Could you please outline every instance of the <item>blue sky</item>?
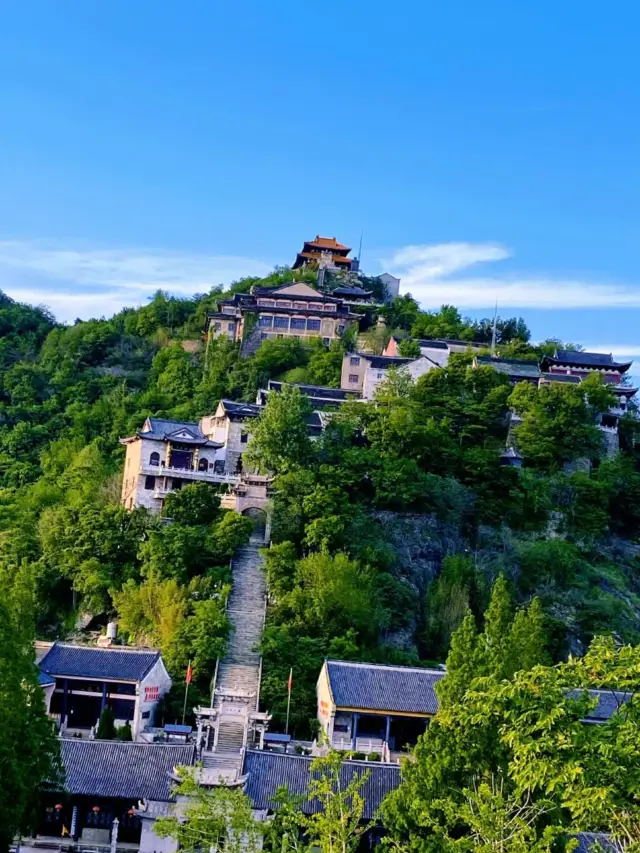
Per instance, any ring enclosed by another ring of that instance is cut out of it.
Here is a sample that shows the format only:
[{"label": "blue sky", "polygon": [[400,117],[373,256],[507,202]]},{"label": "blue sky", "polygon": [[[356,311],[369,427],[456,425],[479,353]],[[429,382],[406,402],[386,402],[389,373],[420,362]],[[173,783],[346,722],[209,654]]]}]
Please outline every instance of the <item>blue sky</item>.
[{"label": "blue sky", "polygon": [[203,292],[215,284],[291,262],[303,239],[326,233],[356,247],[364,231],[363,265],[366,272],[394,271],[427,308],[451,301],[471,316],[491,314],[497,297],[502,315],[523,314],[537,339],[551,335],[640,358],[640,109],[640,54],[636,47],[640,10],[635,3],[480,2],[334,2],[314,3],[194,0],[187,2],[31,0],[2,6],[0,20],[0,287],[16,298],[49,305],[61,319],[96,316],[144,301],[159,285],[177,293]]}]

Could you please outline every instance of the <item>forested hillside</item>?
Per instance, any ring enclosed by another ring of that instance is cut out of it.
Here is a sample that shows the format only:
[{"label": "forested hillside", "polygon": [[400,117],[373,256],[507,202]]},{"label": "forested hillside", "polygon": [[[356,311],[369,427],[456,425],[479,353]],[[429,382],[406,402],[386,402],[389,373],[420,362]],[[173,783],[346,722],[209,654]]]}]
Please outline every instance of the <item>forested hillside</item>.
[{"label": "forested hillside", "polygon": [[[523,605],[538,595],[543,609],[547,651],[555,660],[583,647],[595,633],[612,633],[634,643],[640,639],[640,550],[633,544],[640,531],[640,448],[631,416],[621,426],[621,454],[603,459],[596,416],[612,404],[610,393],[595,377],[580,385],[516,386],[488,366],[470,370],[470,355],[460,354],[413,384],[401,376],[392,377],[372,404],[347,403],[317,443],[310,441],[304,423],[308,403],[293,389],[270,397],[248,452],[255,468],[275,474],[274,545],[265,556],[272,604],[264,640],[263,707],[283,715],[289,669],[294,667],[292,722],[299,734],[307,733],[315,716],[314,682],[324,656],[397,662],[444,661],[452,634],[470,607],[480,628],[494,580],[504,574],[515,602]],[[16,304],[4,296],[0,304],[0,565],[5,585],[27,584],[35,590],[37,635],[64,638],[115,615],[126,639],[160,646],[177,685],[192,658],[196,688],[206,694],[216,659],[224,648],[228,629],[224,608],[230,555],[249,536],[248,520],[221,509],[213,486],[194,485],[167,499],[170,525],[140,509],[128,513],[119,504],[123,451],[118,438],[133,434],[149,415],[189,420],[213,412],[221,397],[250,401],[270,377],[337,387],[343,354],[353,341],[305,347],[295,339],[265,341],[251,358],[242,359],[237,346],[220,339],[204,345],[201,331],[222,290],[178,300],[158,293],[148,305],[104,319],[59,326],[47,311]],[[441,336],[491,343],[492,323],[466,321],[454,307],[423,313],[411,297],[399,297],[383,310],[385,328],[366,316],[361,327],[370,347],[379,352],[393,330],[411,355],[418,337]],[[500,354],[535,359],[558,342],[532,347],[524,320],[516,318],[496,324]],[[498,463],[507,438],[509,409],[522,417],[516,438],[526,463],[522,472]],[[284,269],[264,280],[242,279],[232,292],[290,281],[294,273]],[[592,460],[591,473],[569,472],[565,464],[582,457]]]}]

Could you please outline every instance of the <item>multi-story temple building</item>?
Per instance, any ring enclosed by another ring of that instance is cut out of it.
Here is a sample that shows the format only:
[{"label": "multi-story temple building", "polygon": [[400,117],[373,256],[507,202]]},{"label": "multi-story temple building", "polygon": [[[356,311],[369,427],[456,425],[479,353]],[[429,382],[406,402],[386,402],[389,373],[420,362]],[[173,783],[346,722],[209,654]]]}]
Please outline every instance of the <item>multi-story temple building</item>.
[{"label": "multi-story temple building", "polygon": [[351,248],[338,242],[335,237],[328,238],[317,235],[314,240],[304,242],[302,251],[297,254],[296,259],[292,265],[294,269],[309,266],[314,266],[345,270],[349,271],[357,267],[357,261],[348,258]]},{"label": "multi-story temple building", "polygon": [[546,356],[541,363],[541,383],[564,382],[578,383],[594,373],[601,376],[604,383],[612,390],[616,397],[616,405],[607,413],[602,416],[601,428],[617,431],[619,418],[629,411],[629,403],[638,390],[635,386],[625,382],[624,377],[633,362],[617,362],[611,354],[565,350],[556,350],[553,356]]},{"label": "multi-story temple building", "polygon": [[344,300],[321,292],[301,282],[277,288],[252,287],[250,294],[235,294],[231,299],[220,302],[218,312],[207,314],[206,333],[209,338],[224,336],[233,341],[245,341],[251,333],[256,336],[256,342],[271,338],[295,337],[302,340],[319,337],[327,344],[341,337],[348,328],[358,322],[359,315],[351,312]]}]

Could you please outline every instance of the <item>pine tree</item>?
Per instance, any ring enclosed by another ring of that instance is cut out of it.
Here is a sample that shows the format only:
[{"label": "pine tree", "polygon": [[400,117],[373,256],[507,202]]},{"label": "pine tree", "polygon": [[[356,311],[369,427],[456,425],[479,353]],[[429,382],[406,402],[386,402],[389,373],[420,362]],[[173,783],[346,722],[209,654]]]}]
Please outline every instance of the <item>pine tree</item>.
[{"label": "pine tree", "polygon": [[513,619],[513,601],[505,579],[501,574],[496,581],[493,588],[489,605],[485,615],[485,630],[482,636],[488,671],[501,677],[505,674],[506,664],[509,657],[509,649]]},{"label": "pine tree", "polygon": [[446,675],[438,684],[436,688],[441,707],[446,707],[461,700],[473,678],[485,674],[475,619],[470,609],[459,628],[452,634],[451,647],[446,663]]},{"label": "pine tree", "polygon": [[100,716],[96,733],[96,738],[103,740],[113,740],[116,736],[116,731],[114,721],[114,712],[107,706],[102,709]]}]

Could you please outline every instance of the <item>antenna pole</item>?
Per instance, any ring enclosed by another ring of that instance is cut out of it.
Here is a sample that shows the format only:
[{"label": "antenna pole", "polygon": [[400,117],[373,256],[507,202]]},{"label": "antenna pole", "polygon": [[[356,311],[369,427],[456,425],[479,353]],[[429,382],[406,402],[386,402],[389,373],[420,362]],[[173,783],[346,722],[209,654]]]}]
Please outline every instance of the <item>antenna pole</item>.
[{"label": "antenna pole", "polygon": [[496,333],[497,317],[498,303],[496,298],[494,315],[492,331],[492,335],[491,350],[492,355],[495,355],[496,347]]}]

